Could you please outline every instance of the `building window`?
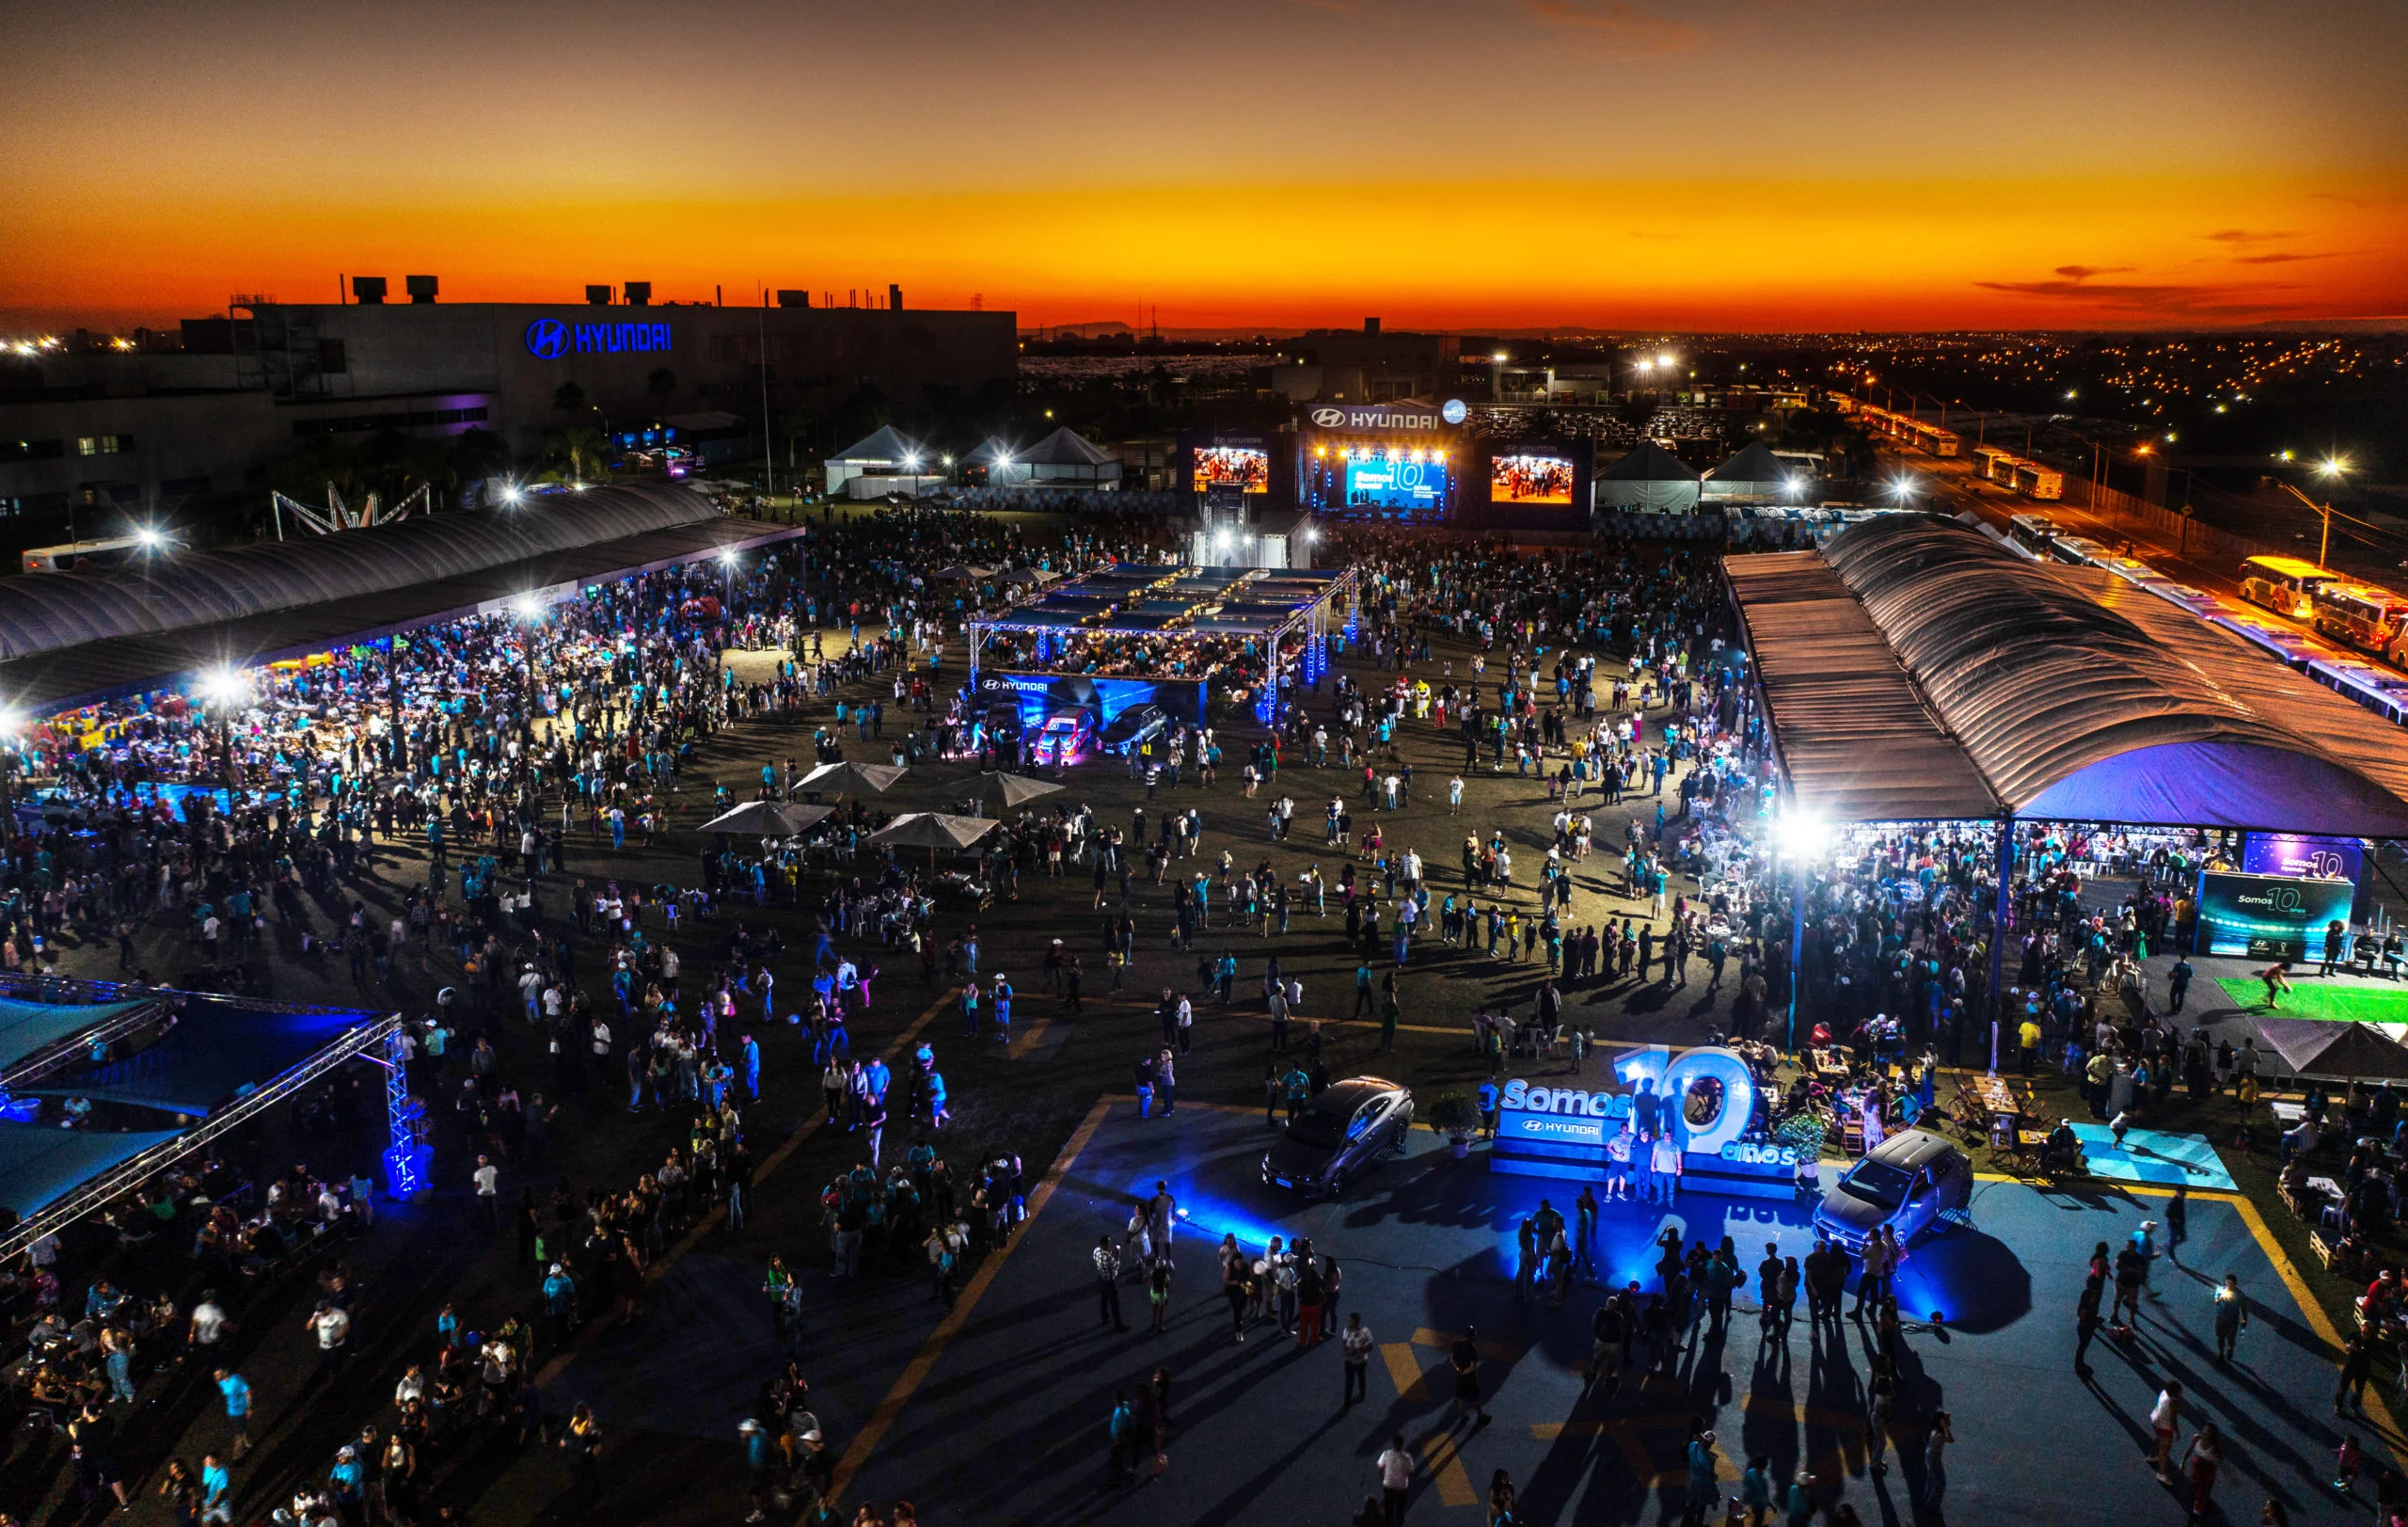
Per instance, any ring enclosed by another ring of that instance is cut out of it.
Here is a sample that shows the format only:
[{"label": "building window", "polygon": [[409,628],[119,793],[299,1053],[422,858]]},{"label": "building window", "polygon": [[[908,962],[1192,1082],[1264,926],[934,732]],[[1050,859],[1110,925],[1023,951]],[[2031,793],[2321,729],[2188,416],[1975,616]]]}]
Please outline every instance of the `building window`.
[{"label": "building window", "polygon": [[77,453],[83,456],[92,456],[130,453],[135,448],[132,436],[113,435],[77,437]]}]

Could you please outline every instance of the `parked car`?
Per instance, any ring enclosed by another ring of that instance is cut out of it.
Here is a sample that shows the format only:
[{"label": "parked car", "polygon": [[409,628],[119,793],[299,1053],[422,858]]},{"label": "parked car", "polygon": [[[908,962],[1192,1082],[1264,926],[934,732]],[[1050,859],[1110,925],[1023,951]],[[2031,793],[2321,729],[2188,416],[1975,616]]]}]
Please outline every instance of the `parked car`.
[{"label": "parked car", "polygon": [[1854,1253],[1885,1223],[1902,1247],[1937,1225],[1944,1213],[1968,1205],[1973,1185],[1972,1164],[1962,1151],[1944,1137],[1924,1130],[1909,1129],[1892,1136],[1844,1173],[1826,1192],[1814,1218],[1817,1233]]},{"label": "parked car", "polygon": [[1378,1077],[1361,1076],[1332,1084],[1290,1121],[1260,1162],[1261,1178],[1266,1184],[1312,1196],[1336,1197],[1383,1156],[1402,1153],[1415,1114],[1412,1094],[1402,1086]]},{"label": "parked car", "polygon": [[1167,729],[1170,718],[1161,706],[1151,703],[1130,707],[1119,713],[1103,731],[1101,741],[1106,751],[1125,756],[1150,740],[1162,736]]},{"label": "parked car", "polygon": [[1054,710],[1047,719],[1032,740],[1031,747],[1034,761],[1039,765],[1068,765],[1094,749],[1096,737],[1092,715],[1084,709]]}]

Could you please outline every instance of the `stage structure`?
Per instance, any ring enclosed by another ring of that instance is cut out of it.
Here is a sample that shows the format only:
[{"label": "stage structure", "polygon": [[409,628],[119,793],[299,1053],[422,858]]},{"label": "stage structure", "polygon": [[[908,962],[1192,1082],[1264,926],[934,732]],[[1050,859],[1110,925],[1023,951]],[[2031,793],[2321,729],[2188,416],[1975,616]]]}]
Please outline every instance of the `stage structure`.
[{"label": "stage structure", "polygon": [[[1259,723],[1273,721],[1281,692],[1313,684],[1328,670],[1331,640],[1352,641],[1360,626],[1362,589],[1356,570],[1207,567],[1190,564],[1120,563],[1054,585],[1042,597],[969,622],[970,687],[973,698],[989,706],[1016,695],[1023,723],[1040,724],[1046,713],[1070,708],[1087,709],[1100,729],[1132,706],[1154,704],[1179,719],[1202,724],[1216,701],[1242,688]],[[1012,649],[1000,664],[991,650],[1002,637]]]},{"label": "stage structure", "polygon": [[[99,1212],[176,1163],[278,1108],[356,1058],[386,1067],[388,1146],[384,1153],[388,1193],[404,1200],[426,1186],[432,1153],[423,1103],[408,1093],[402,1017],[128,986],[81,980],[71,983],[77,1001],[137,1003],[141,1010],[121,1015],[156,1023],[184,998],[179,1026],[206,1026],[205,1007],[221,1004],[232,1012],[325,1018],[330,1029],[343,1018],[355,1019],[299,1060],[240,1092],[187,1129],[127,1137],[140,1148],[111,1159],[99,1170],[41,1204],[30,1206],[0,1237],[0,1260],[16,1256],[43,1235]],[[57,1066],[30,1090],[49,1095],[87,1091],[103,1099],[111,1094],[107,1086],[79,1087],[81,1078]],[[0,980],[0,995],[21,998],[39,989],[56,994],[66,983],[31,978]],[[120,1029],[120,1017],[113,1016],[105,1027]]]}]

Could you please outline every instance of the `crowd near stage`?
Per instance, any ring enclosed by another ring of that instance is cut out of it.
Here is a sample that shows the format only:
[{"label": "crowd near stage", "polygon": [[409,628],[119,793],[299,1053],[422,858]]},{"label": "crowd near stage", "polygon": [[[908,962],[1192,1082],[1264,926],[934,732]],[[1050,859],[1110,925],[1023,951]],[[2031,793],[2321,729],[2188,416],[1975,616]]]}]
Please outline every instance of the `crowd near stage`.
[{"label": "crowd near stage", "polygon": [[[1212,532],[1087,493],[1067,513],[825,503],[785,524],[725,516],[687,486],[622,486],[66,581],[0,584],[7,887],[0,900],[0,1299],[25,1355],[5,1371],[10,1514],[418,1526],[452,1521],[1474,1521],[2261,1519],[2350,1521],[2407,1496],[2387,1395],[2399,1359],[2397,1104],[2400,945],[2384,902],[2408,806],[2397,731],[2171,604],[1923,515],[1871,517],[1806,551],[1726,556],[1700,542],[1568,535],[1520,548],[1395,497],[1474,477],[1413,409],[1377,407],[1286,442],[1188,441],[1228,524],[1261,528],[1263,489],[1330,494],[1307,566],[1212,565]],[[1576,454],[1538,437],[1480,448],[1491,493],[1540,513],[1590,486]]]}]

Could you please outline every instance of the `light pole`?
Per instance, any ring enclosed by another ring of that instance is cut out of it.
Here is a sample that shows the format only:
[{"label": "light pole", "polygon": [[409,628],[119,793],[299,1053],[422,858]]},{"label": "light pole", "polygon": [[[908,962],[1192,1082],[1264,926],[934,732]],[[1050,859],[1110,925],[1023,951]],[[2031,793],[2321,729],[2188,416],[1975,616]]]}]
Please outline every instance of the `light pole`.
[{"label": "light pole", "polygon": [[[2317,513],[2321,523],[2318,566],[2328,566],[2330,530],[2334,511],[2328,487],[2326,502],[2321,505],[2294,485],[2285,482],[2278,485],[2307,507]],[[2350,464],[2343,458],[2328,458],[2317,466],[2317,474],[2330,482],[2341,481],[2349,469]]]},{"label": "light pole", "polygon": [[246,678],[240,671],[230,667],[220,667],[203,677],[200,687],[204,703],[216,718],[220,750],[221,771],[228,791],[228,805],[230,813],[236,785],[231,749],[231,730],[232,711],[249,692]]}]

